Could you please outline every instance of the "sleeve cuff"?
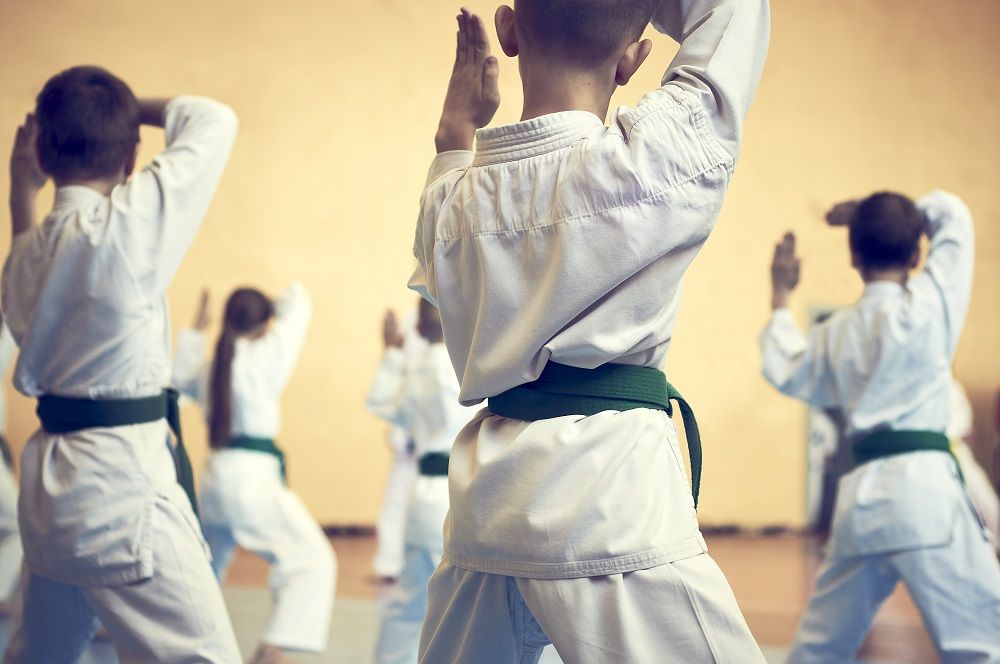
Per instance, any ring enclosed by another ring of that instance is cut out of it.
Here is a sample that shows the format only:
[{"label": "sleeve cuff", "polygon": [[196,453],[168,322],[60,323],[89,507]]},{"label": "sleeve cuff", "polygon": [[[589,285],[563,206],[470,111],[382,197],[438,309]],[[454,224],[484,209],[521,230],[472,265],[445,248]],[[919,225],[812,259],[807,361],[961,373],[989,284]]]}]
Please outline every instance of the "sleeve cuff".
[{"label": "sleeve cuff", "polygon": [[447,173],[454,170],[466,167],[472,162],[474,152],[466,150],[454,150],[440,153],[434,158],[430,167],[426,184],[429,185]]}]

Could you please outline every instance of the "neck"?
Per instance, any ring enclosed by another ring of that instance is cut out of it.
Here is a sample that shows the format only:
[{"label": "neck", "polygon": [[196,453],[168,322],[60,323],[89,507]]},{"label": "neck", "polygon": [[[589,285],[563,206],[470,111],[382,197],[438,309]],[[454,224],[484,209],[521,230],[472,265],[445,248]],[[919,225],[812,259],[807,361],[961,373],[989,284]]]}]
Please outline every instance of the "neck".
[{"label": "neck", "polygon": [[525,65],[523,56],[520,62],[524,101],[522,121],[553,113],[572,110],[586,111],[592,113],[604,121],[608,112],[611,96],[615,88],[613,76],[601,76],[593,70],[583,71],[542,61],[538,66]]},{"label": "neck", "polygon": [[884,281],[896,283],[904,286],[908,280],[909,269],[904,268],[862,269],[862,277],[865,283],[869,283],[879,281]]},{"label": "neck", "polygon": [[90,188],[100,193],[105,196],[109,196],[113,189],[126,179],[122,176],[91,179],[78,178],[56,180],[57,187],[74,186],[78,186]]}]

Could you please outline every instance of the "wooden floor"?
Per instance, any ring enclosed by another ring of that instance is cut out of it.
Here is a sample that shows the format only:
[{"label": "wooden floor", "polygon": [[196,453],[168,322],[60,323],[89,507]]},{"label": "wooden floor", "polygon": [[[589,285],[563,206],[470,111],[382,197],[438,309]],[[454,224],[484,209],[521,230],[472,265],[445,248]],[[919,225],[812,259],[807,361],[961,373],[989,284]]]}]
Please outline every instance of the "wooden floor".
[{"label": "wooden floor", "polygon": [[[815,539],[790,535],[771,537],[719,536],[708,538],[711,554],[726,574],[754,635],[763,646],[787,646],[791,642],[798,619],[806,604],[819,558],[819,546]],[[861,654],[868,659],[911,664],[933,664],[939,662],[915,607],[901,585],[881,609]],[[374,598],[378,590],[370,566],[375,544],[373,537],[337,537],[330,539],[337,554],[339,568],[338,597]],[[262,586],[266,585],[266,565],[254,556],[240,552],[228,576],[228,584]]]}]

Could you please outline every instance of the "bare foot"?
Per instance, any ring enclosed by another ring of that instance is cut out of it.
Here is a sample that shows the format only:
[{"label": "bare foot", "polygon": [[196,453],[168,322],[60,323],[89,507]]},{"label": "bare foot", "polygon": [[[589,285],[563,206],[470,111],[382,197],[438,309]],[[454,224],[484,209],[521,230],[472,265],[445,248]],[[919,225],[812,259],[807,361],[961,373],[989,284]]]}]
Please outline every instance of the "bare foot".
[{"label": "bare foot", "polygon": [[274,646],[267,644],[261,644],[258,648],[250,664],[295,664],[287,658],[282,650]]}]

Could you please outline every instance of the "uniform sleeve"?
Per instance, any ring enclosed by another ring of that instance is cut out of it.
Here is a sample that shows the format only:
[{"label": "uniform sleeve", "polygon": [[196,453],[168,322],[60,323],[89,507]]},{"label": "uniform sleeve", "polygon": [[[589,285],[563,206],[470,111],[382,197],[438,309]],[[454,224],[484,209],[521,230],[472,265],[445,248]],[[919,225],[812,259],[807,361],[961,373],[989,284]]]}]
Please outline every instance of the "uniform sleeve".
[{"label": "uniform sleeve", "polygon": [[369,411],[378,417],[407,431],[411,428],[412,414],[406,392],[405,369],[405,356],[401,348],[387,348],[376,372],[375,378],[366,400],[366,406]]},{"label": "uniform sleeve", "polygon": [[426,185],[421,199],[414,245],[414,254],[417,261],[417,266],[408,283],[408,287],[433,304],[437,306],[436,294],[433,285],[433,255],[436,225],[441,209],[454,182],[444,182],[445,176],[468,167],[472,163],[473,155],[471,151],[457,150],[439,153],[432,162],[429,171]]},{"label": "uniform sleeve", "polygon": [[974,231],[971,213],[960,197],[941,191],[934,191],[918,201],[917,207],[925,216],[927,233],[930,239],[930,246],[923,271],[909,282],[909,287],[917,302],[926,302],[930,306],[943,309],[946,320],[949,355],[953,356],[966,319],[971,297],[974,265]]},{"label": "uniform sleeve", "polygon": [[732,159],[738,155],[741,139],[741,128],[760,81],[769,44],[770,30],[769,4],[767,0],[663,0],[653,19],[654,26],[680,43],[680,47],[664,75],[661,88],[648,94],[620,121],[636,140],[648,132],[670,138],[670,129],[664,124],[670,120],[668,109],[676,105],[668,90],[674,86],[690,94],[707,116],[709,129]]},{"label": "uniform sleeve", "polygon": [[184,329],[179,333],[175,350],[175,356],[173,377],[174,387],[184,395],[192,399],[204,407],[207,402],[206,386],[209,369],[209,364],[206,359],[206,341],[204,333],[194,329]]},{"label": "uniform sleeve", "polygon": [[821,325],[814,331],[809,339],[800,331],[789,309],[777,309],[772,314],[770,321],[760,337],[763,360],[763,375],[770,384],[783,393],[818,408],[827,408],[836,404],[832,375],[827,366],[825,348],[825,340]]},{"label": "uniform sleeve", "polygon": [[260,341],[270,366],[269,370],[276,392],[280,393],[285,387],[302,351],[311,318],[312,310],[311,300],[304,286],[296,281],[275,302],[276,312],[275,320],[267,334]]},{"label": "uniform sleeve", "polygon": [[166,147],[153,161],[112,194],[113,209],[125,222],[121,230],[124,240],[123,254],[143,266],[156,265],[155,275],[148,287],[152,289],[151,296],[157,297],[165,291],[192,244],[214,195],[235,141],[238,121],[230,107],[209,99],[183,96],[172,99],[166,106],[164,121]]}]

